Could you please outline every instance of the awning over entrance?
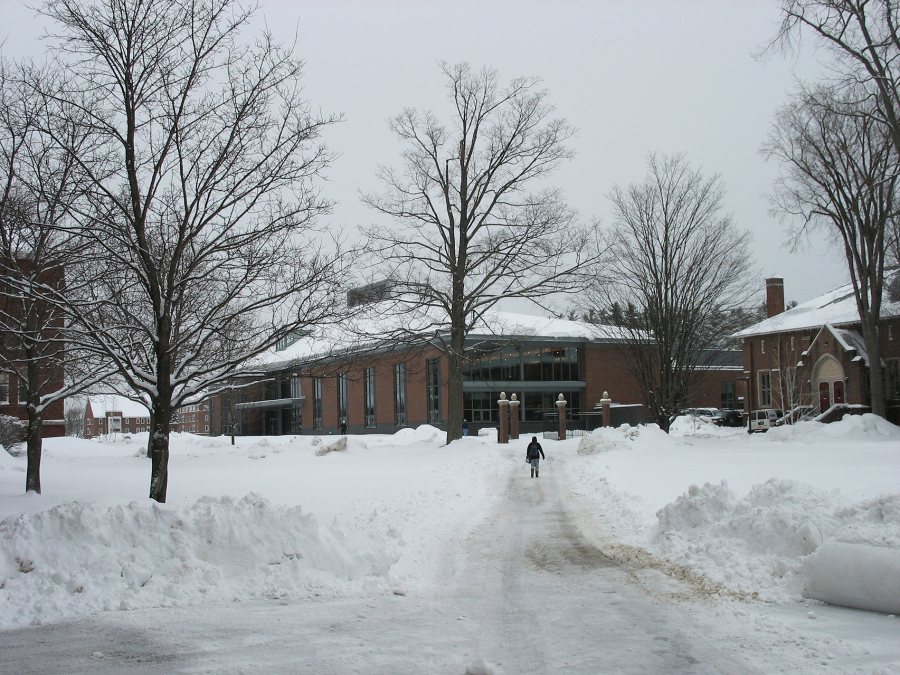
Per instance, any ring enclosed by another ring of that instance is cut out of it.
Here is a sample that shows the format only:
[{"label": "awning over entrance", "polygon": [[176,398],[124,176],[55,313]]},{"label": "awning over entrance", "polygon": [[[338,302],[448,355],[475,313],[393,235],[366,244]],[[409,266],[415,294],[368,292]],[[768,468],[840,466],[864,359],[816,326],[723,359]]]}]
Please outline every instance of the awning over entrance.
[{"label": "awning over entrance", "polygon": [[273,399],[256,401],[239,403],[235,405],[235,410],[258,409],[266,409],[287,408],[301,404],[305,397],[301,396],[296,398],[289,398]]}]

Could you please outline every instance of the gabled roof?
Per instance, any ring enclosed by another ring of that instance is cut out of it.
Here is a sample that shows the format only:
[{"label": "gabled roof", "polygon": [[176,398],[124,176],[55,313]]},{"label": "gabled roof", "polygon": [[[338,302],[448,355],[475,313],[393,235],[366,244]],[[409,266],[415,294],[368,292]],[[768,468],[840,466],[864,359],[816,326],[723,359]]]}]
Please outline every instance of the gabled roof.
[{"label": "gabled roof", "polygon": [[826,324],[819,331],[806,349],[800,354],[803,358],[807,357],[812,347],[824,333],[830,333],[845,352],[852,355],[850,361],[857,362],[862,361],[867,367],[869,363],[869,359],[863,336],[857,330],[836,328],[830,324]]},{"label": "gabled roof", "polygon": [[[734,334],[735,339],[778,333],[820,328],[828,324],[838,327],[850,326],[859,322],[859,316],[852,285],[848,284],[800,304],[793,308],[757,323]],[[900,298],[892,300],[889,290],[895,277],[900,277],[900,271],[895,269],[885,274],[885,290],[881,313],[882,319],[900,317]]]}]

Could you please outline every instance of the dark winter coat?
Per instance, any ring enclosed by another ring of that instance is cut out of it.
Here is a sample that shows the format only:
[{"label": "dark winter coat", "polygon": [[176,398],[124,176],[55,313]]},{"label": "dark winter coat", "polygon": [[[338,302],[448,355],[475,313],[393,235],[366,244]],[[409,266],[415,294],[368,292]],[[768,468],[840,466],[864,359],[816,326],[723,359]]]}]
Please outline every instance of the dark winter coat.
[{"label": "dark winter coat", "polygon": [[544,453],[541,445],[537,441],[533,441],[527,446],[526,455],[526,459],[530,461],[530,460],[538,458],[539,454],[542,459],[545,459]]}]

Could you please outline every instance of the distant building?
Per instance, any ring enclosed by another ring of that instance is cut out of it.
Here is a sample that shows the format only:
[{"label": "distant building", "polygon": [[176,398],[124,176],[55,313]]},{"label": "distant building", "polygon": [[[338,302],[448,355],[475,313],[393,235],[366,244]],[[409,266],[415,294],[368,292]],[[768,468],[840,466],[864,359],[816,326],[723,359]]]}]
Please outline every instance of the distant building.
[{"label": "distant building", "polygon": [[149,431],[150,423],[150,413],[146,406],[140,403],[124,397],[115,395],[98,395],[89,397],[86,405],[84,419],[84,438],[93,438],[114,433],[136,433]]},{"label": "distant building", "polygon": [[[734,334],[743,341],[744,380],[747,391],[748,409],[777,408],[784,411],[801,410],[808,414],[823,414],[834,406],[850,406],[863,410],[871,405],[869,382],[869,358],[862,335],[853,289],[849,284],[785,311],[783,279],[770,277],[766,281],[767,319]],[[900,289],[900,271],[894,270],[887,275],[879,332],[888,420],[900,424]]]},{"label": "distant building", "polygon": [[[150,431],[150,412],[145,405],[122,396],[114,395],[96,395],[89,397],[86,406],[84,420],[84,434],[86,438],[92,438],[113,433],[138,433]],[[209,417],[207,403],[181,407],[173,417],[171,428],[172,432],[182,432],[200,434],[209,434]]]},{"label": "distant building", "polygon": [[[25,399],[25,388],[18,375],[24,371],[26,361],[19,351],[18,342],[15,335],[0,330],[0,361],[3,365],[0,375],[0,414],[12,416],[24,421],[28,419]],[[62,326],[62,313],[44,307],[42,311],[38,308],[43,321],[41,331],[42,343],[38,350],[39,354],[38,362],[44,384],[40,393],[58,391],[64,384],[62,361],[63,342],[59,330]],[[65,400],[61,399],[47,406],[42,415],[42,438],[65,436]],[[14,290],[6,292],[8,287],[4,286],[0,295],[0,315],[7,316],[12,326],[21,320],[22,310],[20,304],[10,299],[17,295]],[[63,269],[51,268],[42,275],[42,281],[57,288],[62,288],[65,283]],[[17,261],[16,266],[28,265],[28,261]],[[0,284],[6,283],[0,279]]]},{"label": "distant building", "polygon": [[[401,427],[430,424],[443,429],[448,416],[447,357],[426,341],[385,343],[374,349],[338,349],[326,339],[305,337],[280,345],[224,391],[211,399],[210,428],[212,434],[267,435],[310,433],[340,433],[343,419],[350,433],[391,433]],[[469,334],[469,362],[464,371],[463,407],[472,435],[481,427],[496,426],[499,393],[517,394],[522,433],[540,432],[557,411],[555,401],[563,393],[571,426],[600,424],[595,407],[607,390],[616,404],[642,404],[641,389],[625,365],[625,342],[618,328],[497,311],[488,318],[493,325],[477,327]],[[736,384],[742,370],[738,351],[698,371],[696,393],[689,403],[694,406],[733,407],[737,404]],[[648,421],[647,412],[642,406],[622,406],[614,409],[614,423]],[[353,303],[370,298],[380,299],[389,287],[371,286],[352,296]]]}]

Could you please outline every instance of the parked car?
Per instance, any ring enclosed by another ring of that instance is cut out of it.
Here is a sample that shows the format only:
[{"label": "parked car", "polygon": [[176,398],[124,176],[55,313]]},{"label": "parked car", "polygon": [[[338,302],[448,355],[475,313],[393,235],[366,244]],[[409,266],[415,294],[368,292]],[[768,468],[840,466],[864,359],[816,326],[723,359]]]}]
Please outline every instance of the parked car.
[{"label": "parked car", "polygon": [[743,414],[741,411],[730,409],[721,409],[712,418],[713,423],[719,426],[728,427],[741,427],[744,423]]},{"label": "parked car", "polygon": [[714,408],[686,408],[679,411],[677,414],[682,415],[691,416],[709,419],[712,419],[714,415],[719,411]]},{"label": "parked car", "polygon": [[750,412],[750,420],[748,428],[748,433],[757,432],[764,432],[777,425],[778,421],[783,417],[783,411],[776,409],[758,409]]}]

